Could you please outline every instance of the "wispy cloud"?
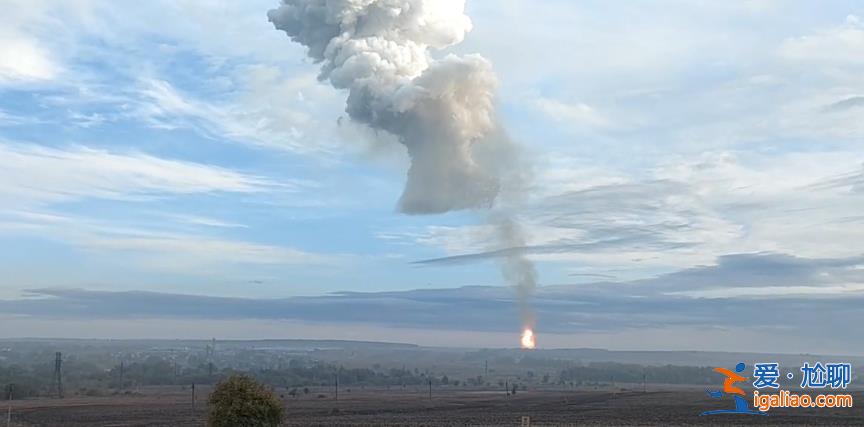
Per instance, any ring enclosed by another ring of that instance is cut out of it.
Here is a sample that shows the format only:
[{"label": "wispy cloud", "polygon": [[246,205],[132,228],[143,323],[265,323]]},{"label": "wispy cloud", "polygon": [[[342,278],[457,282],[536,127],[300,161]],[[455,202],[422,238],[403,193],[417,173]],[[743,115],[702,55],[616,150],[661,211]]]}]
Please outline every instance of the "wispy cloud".
[{"label": "wispy cloud", "polygon": [[848,15],[844,24],[836,27],[824,30],[814,34],[800,36],[786,40],[781,46],[779,51],[781,56],[792,60],[812,62],[822,64],[851,64],[864,65],[864,58],[861,54],[864,49],[864,25],[859,17],[855,15]]},{"label": "wispy cloud", "polygon": [[842,191],[849,190],[853,192],[860,192],[864,191],[864,165],[862,165],[861,170],[835,175],[810,185],[808,188],[812,189],[825,191],[832,190],[838,190]]},{"label": "wispy cloud", "polygon": [[[102,1],[77,1],[60,4],[28,2],[6,5],[0,25],[0,82],[42,83],[34,93],[43,103],[66,111],[51,111],[64,126],[98,127],[105,124],[134,121],[160,129],[187,129],[211,139],[241,143],[257,147],[320,156],[327,155],[334,144],[328,134],[341,110],[334,91],[318,84],[313,69],[304,70],[291,63],[291,46],[275,34],[265,15],[267,4],[241,4],[212,7],[196,2],[159,1],[130,7]],[[177,77],[194,67],[194,81]],[[160,22],[158,30],[136,21]],[[327,115],[316,114],[323,109],[330,109]],[[217,34],[207,29],[222,28]]]},{"label": "wispy cloud", "polygon": [[[160,200],[207,195],[246,194],[264,197],[295,192],[309,183],[298,181],[277,181],[220,167],[185,161],[166,159],[134,151],[121,153],[79,146],[51,147],[33,144],[0,143],[0,235],[25,235],[35,239],[59,242],[101,258],[108,257],[148,271],[168,271],[198,276],[211,274],[244,265],[317,265],[333,262],[338,257],[312,253],[284,245],[260,243],[235,236],[230,239],[219,235],[218,229],[246,229],[246,225],[158,206]],[[85,214],[64,214],[57,206],[62,203],[81,202],[83,206],[95,200],[109,200],[119,206],[130,203],[146,206],[155,202],[157,206],[131,210],[131,215],[119,217],[100,215],[87,208]],[[182,224],[201,226],[191,230]]]},{"label": "wispy cloud", "polygon": [[852,96],[833,103],[825,107],[824,110],[826,112],[841,112],[846,111],[851,109],[855,109],[864,107],[864,96]]},{"label": "wispy cloud", "polygon": [[184,161],[164,159],[138,152],[119,153],[79,146],[71,146],[64,148],[53,148],[34,144],[0,143],[0,204],[43,203],[94,198],[123,200],[171,195],[194,194],[221,192],[253,193],[267,191],[277,188],[292,187],[292,183],[276,183],[264,178],[238,172],[220,167]]},{"label": "wispy cloud", "polygon": [[248,228],[248,225],[239,223],[225,221],[214,218],[202,216],[184,215],[171,215],[170,217],[179,221],[194,225],[206,226],[206,227],[229,228]]},{"label": "wispy cloud", "polygon": [[[25,234],[59,242],[102,256],[111,256],[144,270],[177,272],[195,276],[208,276],[244,265],[271,266],[293,266],[336,265],[346,257],[332,254],[319,254],[279,245],[265,244],[248,241],[215,237],[211,235],[173,230],[168,227],[145,226],[114,221],[102,221],[47,212],[29,211],[0,212],[0,234]],[[220,222],[220,227],[229,226]]]},{"label": "wispy cloud", "polygon": [[555,121],[562,123],[568,128],[575,129],[583,129],[602,128],[610,126],[610,121],[595,109],[584,103],[567,103],[554,99],[543,97],[536,97],[532,103],[535,108]]},{"label": "wispy cloud", "polygon": [[[743,252],[767,252],[786,251],[806,257],[852,256],[856,254],[852,235],[861,237],[858,231],[842,224],[860,215],[861,199],[858,192],[864,186],[860,164],[864,157],[849,152],[746,156],[731,152],[705,153],[699,157],[671,159],[656,167],[652,174],[640,180],[624,176],[595,183],[575,183],[566,175],[543,176],[543,189],[565,188],[569,185],[576,189],[555,194],[536,192],[519,215],[530,235],[528,244],[522,247],[497,247],[482,226],[429,227],[384,233],[387,242],[394,244],[409,242],[439,249],[444,256],[417,261],[417,265],[450,265],[489,260],[517,253],[527,254],[539,260],[639,270],[651,266],[679,268],[709,263],[716,257]],[[813,224],[820,224],[819,232],[810,232]],[[837,174],[838,169],[852,172]]]},{"label": "wispy cloud", "polygon": [[226,139],[276,149],[288,149],[294,151],[308,151],[314,149],[315,145],[302,143],[303,131],[313,118],[298,109],[287,121],[274,123],[270,121],[273,113],[252,108],[248,105],[234,104],[221,105],[196,99],[179,91],[165,80],[149,79],[141,82],[139,91],[133,95],[132,101],[138,106],[128,112],[129,117],[146,123],[151,126],[163,129],[186,128],[196,130],[206,137],[216,139]]},{"label": "wispy cloud", "polygon": [[0,109],[0,127],[7,126],[32,125],[41,123],[39,119],[34,117],[11,113],[7,111]]}]

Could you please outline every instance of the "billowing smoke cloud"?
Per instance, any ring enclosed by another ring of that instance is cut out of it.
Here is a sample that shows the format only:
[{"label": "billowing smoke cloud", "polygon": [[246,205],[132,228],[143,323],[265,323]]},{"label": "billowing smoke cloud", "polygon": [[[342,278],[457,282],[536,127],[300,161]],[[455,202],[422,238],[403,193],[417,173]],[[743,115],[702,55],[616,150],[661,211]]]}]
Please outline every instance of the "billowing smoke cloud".
[{"label": "billowing smoke cloud", "polygon": [[[503,203],[518,198],[524,186],[525,170],[520,160],[519,151],[496,122],[494,104],[497,79],[488,61],[478,55],[450,56],[434,61],[429,52],[460,43],[471,28],[471,20],[464,14],[465,0],[283,0],[280,7],[269,11],[268,16],[276,28],[288,34],[292,40],[307,47],[309,56],[321,65],[320,79],[348,92],[346,111],[352,120],[395,135],[407,149],[411,164],[399,206],[402,213],[427,214],[474,208],[492,208],[501,191]],[[521,228],[502,209],[491,219],[498,233],[498,242],[507,255],[501,259],[502,273],[518,292],[523,325],[533,327],[535,320],[529,301],[536,285],[536,269],[521,250],[526,244]]]},{"label": "billowing smoke cloud", "polygon": [[493,99],[498,81],[487,60],[477,55],[460,56],[450,55],[440,60],[433,60],[429,50],[445,48],[461,42],[472,26],[470,19],[464,14],[465,0],[283,0],[281,6],[268,12],[269,20],[293,40],[307,47],[309,56],[322,65],[319,78],[349,92],[346,111],[353,120],[393,134],[406,146],[412,162],[399,206],[402,212],[413,214],[440,213],[454,210],[491,207],[499,191],[500,179],[495,172],[475,161],[473,145],[477,143],[492,144],[499,139],[489,137],[496,128]]}]

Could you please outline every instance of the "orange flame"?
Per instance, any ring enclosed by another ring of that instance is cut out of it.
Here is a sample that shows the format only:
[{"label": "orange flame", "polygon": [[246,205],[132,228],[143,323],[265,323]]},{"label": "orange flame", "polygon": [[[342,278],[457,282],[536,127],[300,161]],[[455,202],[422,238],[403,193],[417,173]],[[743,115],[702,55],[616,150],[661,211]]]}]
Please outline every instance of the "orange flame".
[{"label": "orange flame", "polygon": [[525,328],[522,334],[521,341],[521,347],[524,349],[533,349],[536,347],[536,343],[535,336],[533,330],[529,328]]}]

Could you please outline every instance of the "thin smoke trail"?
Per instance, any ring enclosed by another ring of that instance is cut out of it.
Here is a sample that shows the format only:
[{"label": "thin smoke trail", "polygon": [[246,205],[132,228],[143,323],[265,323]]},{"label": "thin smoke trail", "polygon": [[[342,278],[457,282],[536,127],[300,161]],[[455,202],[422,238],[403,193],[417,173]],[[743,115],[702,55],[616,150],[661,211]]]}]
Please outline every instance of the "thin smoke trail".
[{"label": "thin smoke trail", "polygon": [[[507,252],[504,256],[499,258],[502,273],[505,278],[515,289],[517,293],[520,314],[523,326],[528,329],[533,329],[536,323],[536,317],[531,305],[531,299],[536,289],[538,274],[532,261],[528,259],[524,251],[517,250]],[[527,244],[523,228],[509,215],[499,214],[491,219],[495,227],[498,242],[504,248],[524,248]]]}]

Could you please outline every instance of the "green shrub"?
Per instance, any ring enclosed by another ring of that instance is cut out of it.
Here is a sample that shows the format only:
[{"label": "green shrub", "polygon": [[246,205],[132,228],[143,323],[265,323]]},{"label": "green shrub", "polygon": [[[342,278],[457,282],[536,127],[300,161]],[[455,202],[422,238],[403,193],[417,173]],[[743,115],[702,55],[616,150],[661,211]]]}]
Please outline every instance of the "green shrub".
[{"label": "green shrub", "polygon": [[275,427],[280,425],[284,415],[284,409],[281,403],[269,389],[248,377],[240,375],[235,375],[219,383],[215,388],[209,399],[209,408],[208,425],[212,427]]}]

